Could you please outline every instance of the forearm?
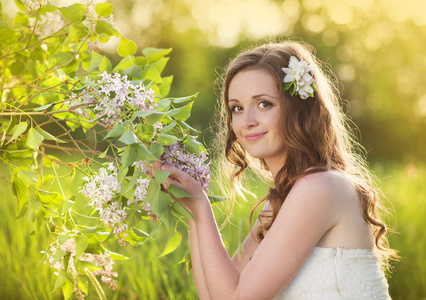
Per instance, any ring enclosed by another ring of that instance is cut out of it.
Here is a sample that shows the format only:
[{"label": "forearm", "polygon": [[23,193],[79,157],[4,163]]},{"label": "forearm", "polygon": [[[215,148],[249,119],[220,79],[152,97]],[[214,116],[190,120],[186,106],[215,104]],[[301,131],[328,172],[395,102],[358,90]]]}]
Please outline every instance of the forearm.
[{"label": "forearm", "polygon": [[189,220],[189,227],[190,247],[191,259],[192,271],[199,298],[202,300],[206,299],[209,300],[210,298],[206,284],[202,267],[200,255],[199,248],[195,223],[191,220]]},{"label": "forearm", "polygon": [[202,212],[195,216],[195,225],[196,229],[199,253],[201,261],[202,269],[204,273],[205,282],[211,299],[237,299],[239,276],[239,272],[232,262],[232,261],[221,239],[219,230],[216,223],[213,212],[210,206],[204,208]]}]

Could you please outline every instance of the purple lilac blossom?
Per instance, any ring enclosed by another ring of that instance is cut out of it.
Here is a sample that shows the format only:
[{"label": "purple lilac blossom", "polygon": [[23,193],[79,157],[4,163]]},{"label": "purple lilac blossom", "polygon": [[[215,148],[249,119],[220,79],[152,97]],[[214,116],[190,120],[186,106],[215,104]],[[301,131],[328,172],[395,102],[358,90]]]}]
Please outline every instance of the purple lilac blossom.
[{"label": "purple lilac blossom", "polygon": [[89,117],[92,110],[87,107],[94,105],[93,111],[96,113],[96,118],[100,118],[107,125],[111,125],[117,122],[122,122],[121,115],[125,107],[136,108],[134,109],[149,111],[153,110],[156,105],[154,100],[155,96],[154,92],[151,88],[147,90],[145,86],[141,81],[137,86],[129,81],[127,75],[121,75],[118,73],[112,75],[104,71],[100,76],[100,80],[93,81],[86,77],[86,87],[79,95],[71,94],[71,98],[64,102],[77,112]]},{"label": "purple lilac blossom", "polygon": [[197,156],[186,149],[186,145],[181,145],[176,142],[168,146],[164,147],[164,152],[160,159],[164,164],[173,166],[185,172],[190,175],[198,181],[201,185],[204,191],[208,192],[209,183],[211,178],[209,162],[205,162],[209,159],[204,152],[205,151],[200,151],[199,156]]}]

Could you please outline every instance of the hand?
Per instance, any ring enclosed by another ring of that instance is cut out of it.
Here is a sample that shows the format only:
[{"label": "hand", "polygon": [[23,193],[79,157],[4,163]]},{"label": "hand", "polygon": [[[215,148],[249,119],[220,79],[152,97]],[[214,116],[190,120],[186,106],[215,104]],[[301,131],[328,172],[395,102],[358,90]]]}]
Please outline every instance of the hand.
[{"label": "hand", "polygon": [[180,198],[176,199],[195,217],[202,208],[207,206],[210,207],[210,203],[208,199],[207,195],[201,187],[200,183],[188,174],[180,170],[175,167],[163,164],[159,161],[153,162],[153,168],[157,170],[167,171],[171,172],[167,180],[163,185],[163,188],[167,190],[171,183],[189,194],[190,194],[194,197]]}]

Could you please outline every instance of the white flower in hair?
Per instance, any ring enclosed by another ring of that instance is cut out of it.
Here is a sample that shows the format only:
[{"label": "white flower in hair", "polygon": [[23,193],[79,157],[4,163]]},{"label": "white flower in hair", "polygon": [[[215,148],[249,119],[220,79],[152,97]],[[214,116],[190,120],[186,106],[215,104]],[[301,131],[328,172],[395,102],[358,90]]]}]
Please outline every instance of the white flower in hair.
[{"label": "white flower in hair", "polygon": [[282,68],[283,72],[287,75],[284,78],[284,90],[289,92],[291,96],[295,95],[299,95],[302,99],[306,99],[309,97],[313,97],[315,92],[317,91],[314,81],[313,75],[314,67],[303,60],[303,58],[299,61],[295,56],[291,56],[289,63],[288,68]]}]

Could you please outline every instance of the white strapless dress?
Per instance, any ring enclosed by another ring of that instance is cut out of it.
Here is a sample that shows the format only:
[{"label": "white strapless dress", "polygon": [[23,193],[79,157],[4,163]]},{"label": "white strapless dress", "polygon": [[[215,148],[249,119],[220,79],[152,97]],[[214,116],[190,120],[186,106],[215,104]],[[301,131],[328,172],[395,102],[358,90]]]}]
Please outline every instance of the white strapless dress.
[{"label": "white strapless dress", "polygon": [[387,300],[391,299],[388,292],[388,284],[383,272],[380,267],[378,258],[373,251],[365,249],[357,249],[327,248],[315,247],[313,251],[290,284],[274,299],[279,300],[303,300],[307,299],[324,300],[346,299],[351,300],[363,300],[372,299]]}]

